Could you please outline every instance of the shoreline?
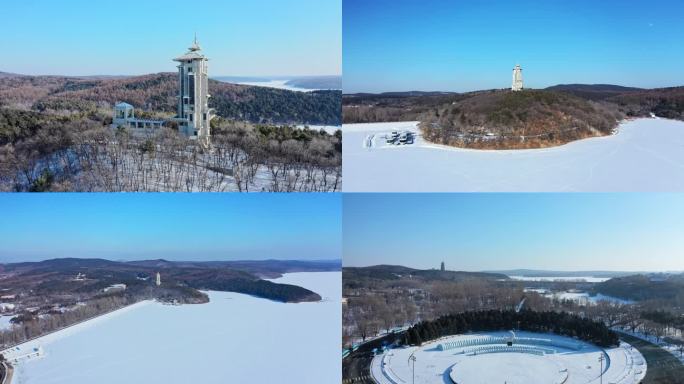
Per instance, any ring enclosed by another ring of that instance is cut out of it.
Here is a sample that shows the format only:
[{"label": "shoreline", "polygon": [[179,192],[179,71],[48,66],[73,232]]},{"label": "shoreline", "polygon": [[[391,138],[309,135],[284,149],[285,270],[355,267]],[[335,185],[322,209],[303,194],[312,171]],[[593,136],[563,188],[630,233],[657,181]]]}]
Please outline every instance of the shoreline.
[{"label": "shoreline", "polygon": [[[420,127],[421,121],[415,121],[380,122],[368,123],[357,123],[344,125],[342,130],[343,134],[347,132],[383,132],[387,130],[398,129],[407,129],[409,126],[415,129],[415,133],[419,134],[422,140],[421,144],[413,146],[413,148],[426,148],[453,151],[462,152],[489,153],[512,153],[541,152],[556,148],[562,148],[571,144],[593,140],[604,139],[618,136],[622,131],[623,125],[642,120],[660,120],[678,122],[684,122],[684,121],[674,119],[646,117],[638,117],[636,118],[628,118],[621,120],[611,134],[592,136],[574,140],[561,144],[535,148],[505,148],[501,149],[483,148],[471,148],[431,142],[424,138]],[[387,125],[387,127],[368,129],[363,129],[363,125],[371,125],[370,124]]]},{"label": "shoreline", "polygon": [[[42,382],[48,375],[75,383],[90,382],[114,383],[117,378],[105,376],[112,367],[126,368],[137,377],[154,378],[153,382],[180,382],[172,371],[160,369],[171,359],[181,358],[179,354],[170,350],[186,352],[209,340],[205,346],[213,351],[204,356],[193,353],[192,364],[198,364],[206,377],[250,377],[256,366],[225,369],[225,358],[218,351],[223,351],[222,345],[233,342],[248,354],[261,353],[276,359],[278,355],[262,350],[263,344],[273,340],[268,334],[282,333],[281,341],[295,349],[292,359],[317,345],[312,339],[309,344],[302,342],[300,334],[291,332],[289,324],[311,321],[310,331],[316,333],[316,325],[335,315],[338,306],[330,302],[316,305],[288,306],[237,292],[209,291],[211,298],[209,305],[171,307],[159,305],[154,301],[147,301],[134,304],[149,303],[140,311],[127,311],[115,321],[86,329],[79,327],[48,338],[45,343],[34,341],[23,346],[36,347],[40,343],[45,350],[45,358],[21,361],[15,371],[14,382]],[[335,297],[339,279],[335,285],[329,275],[336,274],[341,280],[341,272],[302,272],[300,284],[329,297]],[[329,377],[331,370],[322,363],[312,377]],[[172,336],[193,328],[192,324],[199,328],[176,341],[171,341]],[[251,326],[258,327],[260,336],[248,335],[241,330]],[[322,336],[339,338],[336,334],[331,335],[319,327],[317,332],[325,332],[313,338],[318,342]],[[337,348],[329,348],[327,361],[332,362],[333,353],[337,356]],[[144,364],[136,362],[150,356],[162,356]],[[130,331],[132,326],[148,329],[141,334]],[[248,345],[243,343],[261,337],[261,342]],[[296,372],[291,381],[303,382]],[[89,368],[80,373],[69,371]],[[234,382],[247,382],[251,380],[236,380]],[[278,317],[278,321],[266,320]],[[157,324],[148,330],[149,324]],[[210,380],[199,380],[205,382],[217,382]]]}]

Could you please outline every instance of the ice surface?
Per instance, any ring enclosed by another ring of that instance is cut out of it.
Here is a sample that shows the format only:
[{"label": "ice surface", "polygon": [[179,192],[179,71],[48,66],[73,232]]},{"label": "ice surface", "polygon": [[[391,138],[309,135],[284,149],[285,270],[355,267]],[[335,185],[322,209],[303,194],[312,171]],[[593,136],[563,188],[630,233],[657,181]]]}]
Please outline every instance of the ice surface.
[{"label": "ice surface", "polygon": [[525,150],[476,150],[455,148],[427,143],[419,136],[414,145],[400,146],[384,146],[384,135],[395,130],[411,130],[418,133],[416,122],[358,124],[343,125],[343,170],[345,179],[343,190],[351,192],[472,191],[684,191],[684,122],[664,119],[639,119],[621,124],[618,133],[611,136],[586,139],[553,148]]},{"label": "ice surface", "polygon": [[312,89],[297,87],[286,84],[289,80],[271,80],[269,81],[247,82],[239,82],[238,84],[254,86],[266,87],[287,90],[292,91],[305,92],[309,92],[317,89]]},{"label": "ice surface", "polygon": [[15,316],[13,315],[11,316],[0,316],[0,330],[3,330],[11,328],[14,325],[9,321]]},{"label": "ice surface", "polygon": [[[460,384],[488,384],[495,383],[522,384],[540,384],[559,383],[566,379],[565,384],[580,384],[599,383],[601,368],[603,368],[603,383],[636,383],[645,376],[646,368],[643,356],[629,345],[622,342],[620,347],[603,350],[595,346],[562,336],[527,332],[516,332],[517,337],[526,337],[548,339],[560,343],[581,343],[581,349],[577,350],[544,345],[543,349],[551,349],[555,352],[541,356],[525,353],[507,352],[472,355],[464,354],[462,348],[441,351],[436,348],[439,343],[478,338],[488,336],[507,337],[509,332],[490,332],[446,337],[426,344],[418,348],[414,347],[394,349],[374,358],[371,365],[371,373],[380,384],[412,383],[413,367],[408,358],[415,355],[415,384],[450,383],[451,376]],[[598,360],[602,354],[605,359],[602,367]]]},{"label": "ice surface", "polygon": [[65,383],[74,384],[163,383],[167,384],[184,383],[333,383],[341,381],[341,367],[339,363],[341,329],[338,325],[341,318],[341,272],[317,272],[287,274],[275,281],[297,284],[319,293],[323,298],[322,302],[287,304],[229,292],[209,292],[211,302],[207,304],[172,306],[147,301],[23,345],[23,351],[42,345],[46,356],[21,362],[15,370],[14,384],[48,384]]},{"label": "ice surface", "polygon": [[582,276],[578,277],[574,276],[570,277],[566,276],[565,277],[547,276],[517,276],[513,275],[508,277],[514,280],[529,281],[534,281],[538,282],[547,281],[551,282],[556,281],[579,282],[582,281],[597,283],[604,282],[610,279],[609,277],[604,277]]}]

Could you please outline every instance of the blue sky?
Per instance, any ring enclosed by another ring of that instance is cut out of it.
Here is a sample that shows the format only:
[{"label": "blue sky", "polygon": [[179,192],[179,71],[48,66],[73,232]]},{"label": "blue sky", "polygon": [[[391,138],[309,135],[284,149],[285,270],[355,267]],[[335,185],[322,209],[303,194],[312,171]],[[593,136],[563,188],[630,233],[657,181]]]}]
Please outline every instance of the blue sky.
[{"label": "blue sky", "polygon": [[343,0],[343,51],[344,91],[348,93],[419,90],[458,91],[511,87],[511,70],[517,62],[522,65],[525,87],[540,88],[563,83],[596,83],[643,87],[684,86],[684,21],[684,2],[677,0],[626,1],[610,0],[581,0],[571,1],[549,0],[420,0]]},{"label": "blue sky", "polygon": [[343,198],[343,265],[348,266],[390,264],[421,268],[437,268],[443,259],[448,269],[473,271],[522,268],[564,270],[603,270],[639,271],[684,270],[684,244],[681,237],[684,229],[684,195],[680,194],[573,194],[345,194]]},{"label": "blue sky", "polygon": [[[101,1],[79,0],[24,0],[3,2],[1,7],[2,21],[0,25],[2,61],[0,71],[28,74],[89,75],[133,75],[176,70],[171,59],[184,53],[191,44],[195,31],[205,54],[210,58],[210,76],[229,75],[336,75],[341,73],[341,0],[252,0],[248,1],[202,0],[131,0]],[[190,12],[193,8],[200,9],[195,16]]]},{"label": "blue sky", "polygon": [[115,260],[132,259],[204,260],[291,259],[306,260],[341,259],[341,196],[337,194],[194,194],[107,194],[85,193],[81,194],[0,194],[0,262],[32,261],[60,257],[95,257]]}]

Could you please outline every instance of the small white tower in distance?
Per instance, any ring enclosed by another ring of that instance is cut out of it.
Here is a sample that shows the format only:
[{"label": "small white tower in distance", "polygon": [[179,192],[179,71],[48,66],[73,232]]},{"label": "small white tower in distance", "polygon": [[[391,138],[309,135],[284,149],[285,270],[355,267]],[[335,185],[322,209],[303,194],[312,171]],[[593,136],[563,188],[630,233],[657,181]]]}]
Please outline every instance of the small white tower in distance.
[{"label": "small white tower in distance", "polygon": [[156,285],[159,286],[161,285],[161,277],[159,272],[157,272],[156,275]]},{"label": "small white tower in distance", "polygon": [[521,91],[523,88],[522,69],[520,65],[516,65],[513,71],[512,91]]}]

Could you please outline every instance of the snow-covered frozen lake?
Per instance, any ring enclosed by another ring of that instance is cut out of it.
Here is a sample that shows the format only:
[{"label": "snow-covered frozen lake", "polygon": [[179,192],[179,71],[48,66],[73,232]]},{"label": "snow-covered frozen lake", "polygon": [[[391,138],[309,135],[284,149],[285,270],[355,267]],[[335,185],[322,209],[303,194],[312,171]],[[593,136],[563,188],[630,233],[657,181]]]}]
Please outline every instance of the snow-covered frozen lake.
[{"label": "snow-covered frozen lake", "polygon": [[[598,384],[602,379],[604,383],[634,384],[644,378],[647,368],[644,357],[626,342],[615,348],[604,349],[570,338],[552,334],[516,332],[516,340],[510,348],[500,341],[486,341],[500,338],[508,339],[509,332],[487,332],[446,337],[417,347],[393,349],[375,357],[371,365],[371,375],[381,384],[413,383],[413,363],[409,364],[411,355],[415,357],[415,383],[426,384],[439,384],[455,382],[462,384],[485,384],[498,383],[521,384],[545,384],[554,383],[577,384]],[[440,350],[439,344],[465,342],[480,340],[468,346],[455,346],[450,349]],[[598,360],[601,355],[604,359],[602,365]]]},{"label": "snow-covered frozen lake", "polygon": [[311,89],[298,87],[287,84],[289,80],[281,80],[273,79],[275,80],[263,81],[255,81],[239,82],[236,84],[265,87],[287,90],[293,91],[304,92],[309,92],[317,89]]},{"label": "snow-covered frozen lake", "polygon": [[538,191],[684,191],[684,122],[662,119],[639,119],[621,124],[616,135],[586,139],[553,148],[522,150],[477,150],[457,148],[427,143],[419,135],[413,145],[394,146],[385,144],[385,137],[390,131],[405,130],[419,133],[416,122],[353,124],[343,126],[343,169],[345,180],[343,191],[356,192]]},{"label": "snow-covered frozen lake", "polygon": [[341,272],[289,273],[274,281],[299,285],[319,293],[323,298],[322,302],[286,304],[229,292],[209,292],[211,302],[207,304],[172,306],[147,301],[20,346],[25,351],[38,346],[43,348],[44,356],[23,361],[16,366],[13,384],[74,384],[163,383],[167,384],[194,383],[333,383],[341,381],[339,357],[341,334]]},{"label": "snow-covered frozen lake", "polygon": [[570,277],[566,276],[522,276],[512,275],[508,277],[514,280],[526,281],[545,282],[545,281],[552,282],[556,281],[569,282],[588,282],[597,283],[604,282],[610,279],[609,277],[578,276],[574,276]]}]

